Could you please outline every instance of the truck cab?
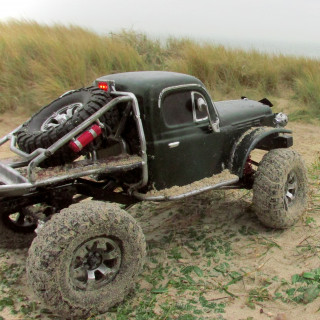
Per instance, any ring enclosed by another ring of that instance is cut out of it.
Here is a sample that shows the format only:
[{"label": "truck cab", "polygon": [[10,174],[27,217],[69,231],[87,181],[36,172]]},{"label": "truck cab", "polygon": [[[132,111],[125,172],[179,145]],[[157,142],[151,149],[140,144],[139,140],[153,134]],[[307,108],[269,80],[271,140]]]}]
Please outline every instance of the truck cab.
[{"label": "truck cab", "polygon": [[129,92],[134,94],[137,99],[140,111],[142,123],[146,139],[146,148],[148,167],[148,186],[158,190],[175,186],[182,186],[190,183],[221,172],[231,166],[230,161],[233,145],[245,131],[251,128],[273,124],[274,115],[269,105],[244,98],[237,100],[218,102],[214,103],[204,85],[200,80],[192,76],[178,73],[158,71],[147,71],[145,72],[133,72],[109,75],[97,79],[93,84],[109,83],[112,90],[116,92]]}]

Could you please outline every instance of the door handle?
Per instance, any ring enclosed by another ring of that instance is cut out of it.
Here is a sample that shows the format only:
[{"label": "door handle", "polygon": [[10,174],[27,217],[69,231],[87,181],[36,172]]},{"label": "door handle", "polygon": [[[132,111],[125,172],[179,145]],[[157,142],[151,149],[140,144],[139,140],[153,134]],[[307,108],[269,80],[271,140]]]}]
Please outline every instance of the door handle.
[{"label": "door handle", "polygon": [[169,148],[174,148],[179,146],[180,142],[178,141],[174,142],[168,144]]}]

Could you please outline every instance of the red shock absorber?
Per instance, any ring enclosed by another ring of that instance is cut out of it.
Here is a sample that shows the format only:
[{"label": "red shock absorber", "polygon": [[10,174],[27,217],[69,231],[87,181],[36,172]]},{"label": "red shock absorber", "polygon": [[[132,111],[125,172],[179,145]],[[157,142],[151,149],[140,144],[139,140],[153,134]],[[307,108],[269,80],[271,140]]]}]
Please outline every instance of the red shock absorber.
[{"label": "red shock absorber", "polygon": [[249,176],[254,173],[253,167],[252,166],[251,157],[250,154],[246,161],[243,172],[244,176]]},{"label": "red shock absorber", "polygon": [[85,131],[79,136],[75,139],[71,141],[70,140],[69,146],[73,151],[77,153],[79,152],[87,145],[100,135],[102,134],[102,130],[101,127],[95,124],[90,129]]}]

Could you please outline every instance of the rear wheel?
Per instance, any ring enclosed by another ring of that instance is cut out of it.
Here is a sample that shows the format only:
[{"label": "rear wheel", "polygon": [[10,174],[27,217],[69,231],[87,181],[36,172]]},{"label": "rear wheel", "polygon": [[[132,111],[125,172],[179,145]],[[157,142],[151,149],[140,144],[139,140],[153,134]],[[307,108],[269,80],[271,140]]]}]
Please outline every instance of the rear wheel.
[{"label": "rear wheel", "polygon": [[35,230],[37,226],[37,218],[34,206],[23,208],[18,212],[10,213],[1,213],[0,220],[0,246],[3,248],[10,248],[12,249],[29,247],[35,236]]},{"label": "rear wheel", "polygon": [[141,270],[146,252],[146,247],[143,233],[137,222],[117,205],[98,201],[84,201],[63,210],[52,218],[40,231],[30,248],[27,263],[27,269],[28,279],[37,295],[41,298],[56,312],[63,317],[86,317],[93,314],[106,312],[112,306],[122,301],[134,285],[138,275]]},{"label": "rear wheel", "polygon": [[49,197],[47,196],[44,197],[45,202],[27,206],[19,205],[19,200],[12,201],[12,205],[15,201],[16,206],[10,212],[10,206],[6,206],[5,204],[0,204],[3,207],[0,210],[0,247],[13,249],[29,247],[36,235],[36,229],[40,220],[40,222],[49,220],[52,215],[59,212],[60,210],[69,206],[74,202],[73,193],[66,190],[59,192],[57,191]]},{"label": "rear wheel", "polygon": [[269,227],[282,229],[287,228],[293,225],[305,211],[307,207],[307,197],[308,183],[304,163],[300,155],[295,151],[288,149],[275,149],[267,153],[262,160],[255,175],[253,187],[253,202],[256,213],[260,221],[264,224]]},{"label": "rear wheel", "polygon": [[[89,87],[70,92],[62,96],[43,108],[24,124],[22,128],[17,133],[17,142],[20,149],[28,153],[31,153],[38,148],[47,148],[76,127],[106,104],[112,100],[111,95],[96,87]],[[77,158],[80,154],[71,151],[66,143],[61,149],[40,164],[44,167],[58,165],[70,162]],[[118,109],[113,108],[100,118],[101,122],[105,123],[107,128],[114,128],[119,119]]]}]

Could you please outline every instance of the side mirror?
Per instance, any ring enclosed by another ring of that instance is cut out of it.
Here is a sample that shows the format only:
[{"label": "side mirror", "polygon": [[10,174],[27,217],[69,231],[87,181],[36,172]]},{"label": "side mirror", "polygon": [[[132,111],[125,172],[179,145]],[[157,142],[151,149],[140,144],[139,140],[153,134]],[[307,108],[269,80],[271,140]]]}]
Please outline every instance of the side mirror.
[{"label": "side mirror", "polygon": [[220,132],[219,123],[219,119],[217,118],[215,122],[212,121],[207,103],[206,102],[203,98],[201,98],[201,97],[197,99],[196,106],[199,111],[202,112],[206,111],[206,112],[208,116],[209,121],[209,125],[210,129],[214,131],[215,132]]},{"label": "side mirror", "polygon": [[197,101],[197,109],[201,112],[205,112],[203,111],[207,110],[208,106],[207,108],[207,104],[203,98],[198,98]]}]

